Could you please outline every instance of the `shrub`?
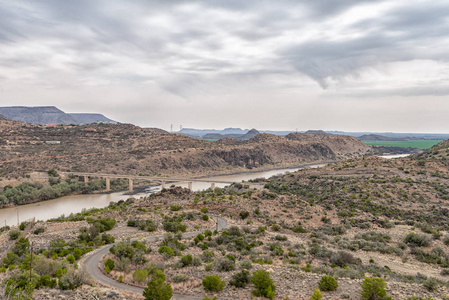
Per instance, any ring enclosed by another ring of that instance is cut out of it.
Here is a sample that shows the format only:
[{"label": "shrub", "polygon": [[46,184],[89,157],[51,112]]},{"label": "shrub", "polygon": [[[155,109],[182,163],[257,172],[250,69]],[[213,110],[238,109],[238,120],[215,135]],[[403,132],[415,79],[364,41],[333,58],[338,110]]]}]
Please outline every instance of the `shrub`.
[{"label": "shrub", "polygon": [[158,253],[164,256],[164,258],[170,258],[176,255],[173,249],[167,246],[162,246],[158,249]]},{"label": "shrub", "polygon": [[219,272],[224,272],[231,271],[235,269],[235,262],[227,257],[225,257],[218,259],[216,262],[216,267]]},{"label": "shrub", "polygon": [[320,290],[316,288],[315,287],[313,294],[312,294],[310,299],[313,300],[321,300],[323,295],[322,294]]},{"label": "shrub", "polygon": [[421,234],[411,233],[405,237],[404,242],[409,245],[413,246],[424,247],[430,246],[431,242],[431,238],[429,236]]},{"label": "shrub", "polygon": [[204,214],[202,217],[202,218],[204,221],[208,221],[209,219],[208,215]]},{"label": "shrub", "polygon": [[113,270],[115,268],[115,264],[113,260],[111,259],[107,259],[104,264],[106,268],[107,267],[110,269],[108,270]]},{"label": "shrub", "polygon": [[247,211],[242,211],[241,213],[240,211],[240,215],[239,213],[241,219],[243,220],[247,218],[249,216],[249,212]]},{"label": "shrub", "polygon": [[133,280],[139,283],[141,283],[145,281],[148,276],[148,272],[145,270],[141,269],[137,269],[133,274]]},{"label": "shrub", "polygon": [[19,257],[22,256],[29,251],[30,245],[28,238],[25,238],[21,237],[15,244],[13,248],[12,247],[12,252],[19,256]]},{"label": "shrub", "polygon": [[439,284],[436,278],[431,277],[429,278],[423,282],[423,286],[429,291],[436,291],[439,286]]},{"label": "shrub", "polygon": [[243,271],[237,273],[233,275],[231,280],[230,280],[229,284],[238,288],[244,288],[250,281],[250,275],[249,271],[245,270],[241,270]]},{"label": "shrub", "polygon": [[179,205],[171,205],[170,208],[171,211],[177,211],[181,210],[182,207]]},{"label": "shrub", "polygon": [[318,285],[320,290],[323,291],[332,291],[338,288],[338,283],[336,279],[329,275],[323,275]]},{"label": "shrub", "polygon": [[14,240],[18,239],[18,238],[20,234],[20,232],[16,230],[12,230],[9,232],[9,236],[10,240]]},{"label": "shrub", "polygon": [[287,236],[283,235],[276,235],[275,238],[276,240],[281,241],[286,241],[288,240]]},{"label": "shrub", "polygon": [[68,263],[69,262],[71,264],[73,264],[74,263],[76,259],[75,259],[74,255],[70,254],[71,255],[68,255],[66,259]]},{"label": "shrub", "polygon": [[27,222],[22,222],[21,224],[20,222],[19,228],[21,231],[25,230],[25,229],[29,223]]},{"label": "shrub", "polygon": [[249,260],[245,260],[241,262],[240,265],[241,268],[244,269],[248,270],[252,268],[252,262]]},{"label": "shrub", "polygon": [[218,292],[222,291],[225,285],[225,281],[221,279],[219,275],[206,275],[204,279],[202,280],[202,284],[204,288],[204,290],[209,291],[213,291]]},{"label": "shrub", "polygon": [[384,280],[380,278],[365,278],[361,285],[362,289],[361,293],[362,299],[369,300],[378,300],[385,299],[386,297],[386,284]]},{"label": "shrub", "polygon": [[180,261],[183,267],[187,266],[192,264],[193,260],[193,259],[192,255],[188,254],[189,255],[184,255],[182,256]]},{"label": "shrub", "polygon": [[45,230],[45,228],[41,227],[36,228],[33,232],[33,234],[37,235],[44,232]]},{"label": "shrub", "polygon": [[147,286],[148,287],[144,289],[143,294],[146,300],[169,300],[173,297],[173,292],[170,283],[165,283],[165,274],[159,270],[155,270],[154,274],[152,275],[152,279],[148,282]]},{"label": "shrub", "polygon": [[276,288],[271,278],[270,277],[268,272],[263,270],[258,270],[252,273],[251,281],[254,285],[256,289],[251,292],[256,296],[262,296],[270,299],[274,299],[275,293]]},{"label": "shrub", "polygon": [[81,285],[83,281],[81,273],[79,271],[72,269],[65,269],[66,273],[61,275],[58,284],[61,290],[67,290],[69,289],[72,290],[80,286],[82,286]]},{"label": "shrub", "polygon": [[175,283],[185,282],[189,280],[189,276],[186,274],[176,274],[178,275],[174,275],[172,279]]}]

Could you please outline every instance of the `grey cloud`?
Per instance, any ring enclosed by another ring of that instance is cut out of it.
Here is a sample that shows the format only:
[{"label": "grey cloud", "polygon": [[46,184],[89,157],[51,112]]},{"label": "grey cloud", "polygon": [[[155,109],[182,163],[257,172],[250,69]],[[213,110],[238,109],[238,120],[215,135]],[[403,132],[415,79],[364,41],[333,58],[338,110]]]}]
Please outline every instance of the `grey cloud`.
[{"label": "grey cloud", "polygon": [[361,36],[353,39],[341,40],[325,39],[311,40],[292,46],[288,46],[280,52],[280,56],[286,59],[297,70],[309,76],[320,84],[322,88],[327,88],[330,80],[337,80],[349,76],[357,76],[363,69],[372,67],[378,64],[401,61],[409,61],[419,59],[427,59],[439,61],[448,61],[449,55],[444,40],[447,36],[449,4],[445,3],[430,5],[424,3],[415,7],[405,8],[401,7],[391,11],[381,19],[371,20],[360,22],[352,26],[351,30],[359,31]]}]

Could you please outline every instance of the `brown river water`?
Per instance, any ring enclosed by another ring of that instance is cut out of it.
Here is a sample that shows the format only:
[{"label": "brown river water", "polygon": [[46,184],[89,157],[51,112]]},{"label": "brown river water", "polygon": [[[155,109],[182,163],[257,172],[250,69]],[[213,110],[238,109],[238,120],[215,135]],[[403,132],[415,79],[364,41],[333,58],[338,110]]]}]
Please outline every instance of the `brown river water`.
[{"label": "brown river water", "polygon": [[[58,217],[63,214],[67,215],[80,212],[84,209],[95,208],[102,208],[109,205],[110,202],[117,202],[120,200],[125,200],[131,197],[137,198],[155,192],[160,191],[160,186],[152,187],[133,195],[126,195],[127,192],[116,192],[108,194],[87,194],[66,196],[51,200],[9,208],[0,209],[0,227],[7,225],[11,226],[23,221],[29,220],[33,218],[44,221],[49,219]],[[309,168],[314,168],[323,166],[326,164],[318,164],[305,167],[289,168],[247,173],[217,176],[206,178],[205,179],[230,181],[233,182],[240,182],[258,178],[268,178],[272,176],[289,172],[293,172],[300,169]],[[206,189],[210,187],[210,183],[204,182],[194,182],[192,188],[195,191]],[[223,187],[229,184],[224,184],[216,183],[215,187]],[[187,183],[174,183],[179,186],[187,187]]]}]

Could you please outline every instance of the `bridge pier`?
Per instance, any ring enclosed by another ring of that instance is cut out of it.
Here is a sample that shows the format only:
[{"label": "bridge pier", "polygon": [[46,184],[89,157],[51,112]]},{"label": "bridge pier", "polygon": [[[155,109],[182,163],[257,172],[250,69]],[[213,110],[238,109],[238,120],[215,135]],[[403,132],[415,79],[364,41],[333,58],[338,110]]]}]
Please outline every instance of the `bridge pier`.
[{"label": "bridge pier", "polygon": [[215,183],[211,183],[211,189],[214,190],[215,188]]},{"label": "bridge pier", "polygon": [[166,188],[165,181],[166,180],[162,180],[161,183],[161,188],[164,189]]},{"label": "bridge pier", "polygon": [[188,188],[191,192],[192,190],[192,182],[188,182]]},{"label": "bridge pier", "polygon": [[133,191],[133,179],[131,178],[127,179],[129,180],[129,192],[132,193]]},{"label": "bridge pier", "polygon": [[88,177],[89,176],[84,176],[84,183],[88,183],[88,179],[89,181]]},{"label": "bridge pier", "polygon": [[106,182],[106,191],[110,191],[110,178],[108,177],[105,178]]}]

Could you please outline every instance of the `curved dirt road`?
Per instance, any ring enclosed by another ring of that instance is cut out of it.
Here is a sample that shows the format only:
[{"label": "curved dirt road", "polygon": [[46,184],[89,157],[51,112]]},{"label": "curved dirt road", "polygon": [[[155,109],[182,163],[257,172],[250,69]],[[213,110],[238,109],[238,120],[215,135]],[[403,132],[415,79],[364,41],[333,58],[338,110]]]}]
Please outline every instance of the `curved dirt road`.
[{"label": "curved dirt road", "polygon": [[[107,276],[102,273],[98,265],[101,258],[109,252],[109,249],[115,244],[110,244],[102,247],[97,250],[83,261],[83,269],[85,269],[93,280],[103,285],[109,286],[118,290],[127,291],[142,295],[144,289],[118,282]],[[173,294],[172,299],[181,300],[194,300],[201,299],[204,297],[184,296],[186,295]],[[227,222],[223,219],[219,217],[212,217],[217,220],[217,225],[215,229],[219,231],[227,226]],[[183,234],[183,238],[193,237],[202,232],[192,232]],[[161,235],[145,238],[151,242],[165,237]]]}]

